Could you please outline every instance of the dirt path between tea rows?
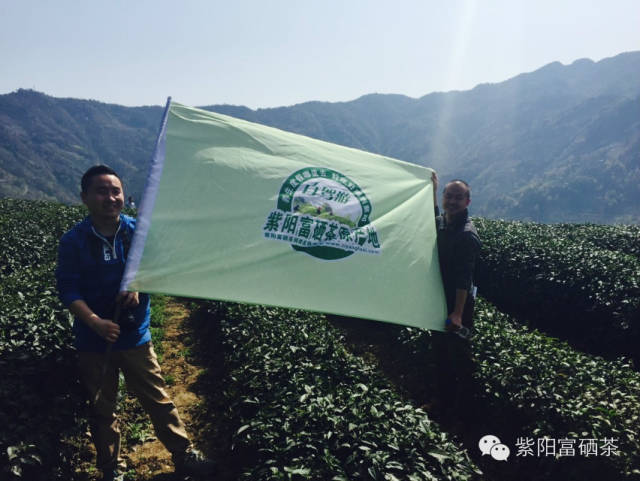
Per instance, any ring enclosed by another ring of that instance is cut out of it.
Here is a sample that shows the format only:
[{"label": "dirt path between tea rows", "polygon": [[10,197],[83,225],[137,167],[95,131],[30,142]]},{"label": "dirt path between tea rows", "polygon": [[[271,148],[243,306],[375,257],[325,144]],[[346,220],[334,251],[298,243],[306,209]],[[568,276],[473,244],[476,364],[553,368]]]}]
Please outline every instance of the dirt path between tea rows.
[{"label": "dirt path between tea rows", "polygon": [[[167,386],[167,390],[188,430],[192,420],[191,416],[193,407],[198,404],[199,398],[189,387],[195,383],[200,369],[190,362],[189,349],[187,344],[189,335],[184,322],[189,318],[190,312],[186,305],[173,298],[168,298],[165,310],[165,334],[163,342],[164,355],[161,365],[164,377],[171,380]],[[125,451],[128,456],[127,464],[129,469],[136,469],[136,479],[159,481],[172,479],[173,467],[170,454],[162,444],[156,438],[136,446],[131,450]]]}]

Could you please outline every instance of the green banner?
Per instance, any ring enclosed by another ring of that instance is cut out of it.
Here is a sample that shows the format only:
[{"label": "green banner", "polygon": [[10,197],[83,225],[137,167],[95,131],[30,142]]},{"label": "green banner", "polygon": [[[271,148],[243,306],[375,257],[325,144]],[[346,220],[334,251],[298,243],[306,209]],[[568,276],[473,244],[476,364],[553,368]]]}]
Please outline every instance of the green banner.
[{"label": "green banner", "polygon": [[158,148],[142,204],[124,283],[128,289],[154,293],[290,307],[441,330],[447,314],[438,263],[431,169],[170,102],[158,143]]}]

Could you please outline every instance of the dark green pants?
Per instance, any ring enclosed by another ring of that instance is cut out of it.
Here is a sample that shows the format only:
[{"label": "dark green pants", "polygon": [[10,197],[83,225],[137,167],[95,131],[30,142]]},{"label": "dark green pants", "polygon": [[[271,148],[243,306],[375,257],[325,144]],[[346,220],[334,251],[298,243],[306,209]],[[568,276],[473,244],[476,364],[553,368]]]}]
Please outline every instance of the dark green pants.
[{"label": "dark green pants", "polygon": [[[470,341],[462,338],[453,332],[444,332],[434,331],[432,338],[436,370],[436,386],[441,405],[444,412],[469,412],[471,407],[465,404],[472,401],[474,389],[473,374],[475,370],[475,364],[473,360]],[[464,327],[473,328],[474,299],[469,295],[463,314],[462,322]]]}]

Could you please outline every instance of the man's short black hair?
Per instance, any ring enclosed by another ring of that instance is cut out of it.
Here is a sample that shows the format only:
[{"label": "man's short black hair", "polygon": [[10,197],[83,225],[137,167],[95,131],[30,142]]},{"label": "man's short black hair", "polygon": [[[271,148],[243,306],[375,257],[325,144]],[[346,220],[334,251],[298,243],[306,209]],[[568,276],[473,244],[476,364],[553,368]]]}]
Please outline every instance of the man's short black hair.
[{"label": "man's short black hair", "polygon": [[446,186],[452,183],[459,182],[463,184],[467,189],[467,198],[470,198],[471,190],[471,188],[469,184],[465,181],[461,179],[452,179],[446,184],[445,185],[444,191],[446,191]]},{"label": "man's short black hair", "polygon": [[97,165],[90,168],[86,171],[82,177],[81,182],[81,189],[82,193],[86,193],[91,183],[93,177],[101,175],[113,175],[117,177],[122,182],[120,176],[111,168],[105,165]]}]

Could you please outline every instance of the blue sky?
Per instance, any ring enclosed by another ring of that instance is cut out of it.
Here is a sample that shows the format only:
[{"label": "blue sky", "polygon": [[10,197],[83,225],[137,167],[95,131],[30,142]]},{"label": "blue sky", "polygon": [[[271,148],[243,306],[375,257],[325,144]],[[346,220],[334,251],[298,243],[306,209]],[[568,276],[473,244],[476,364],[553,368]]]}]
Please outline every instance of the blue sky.
[{"label": "blue sky", "polygon": [[413,0],[352,0],[170,1],[70,1],[1,0],[0,5],[0,94],[31,87],[53,96],[87,98],[126,105],[161,105],[170,94],[176,101],[189,105],[236,104],[254,108],[290,105],[307,101],[348,101],[369,93],[393,93],[419,97],[434,91],[467,90],[480,83],[502,81],[554,61],[568,64],[579,58],[601,59],[640,48],[640,2],[636,0],[529,0]]}]

